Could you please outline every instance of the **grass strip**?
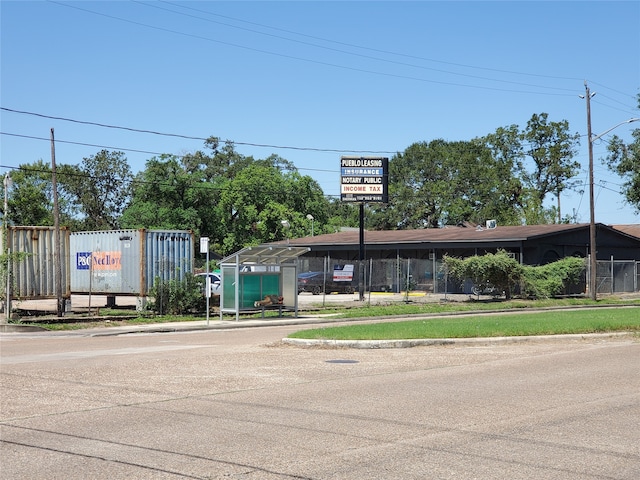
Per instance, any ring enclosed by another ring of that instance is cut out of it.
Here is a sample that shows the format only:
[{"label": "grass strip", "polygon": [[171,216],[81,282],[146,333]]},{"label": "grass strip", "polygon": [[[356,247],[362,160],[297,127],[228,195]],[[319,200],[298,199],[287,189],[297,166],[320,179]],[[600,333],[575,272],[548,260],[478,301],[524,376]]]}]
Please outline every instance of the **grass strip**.
[{"label": "grass strip", "polygon": [[463,338],[484,337],[595,333],[625,331],[640,332],[640,311],[636,308],[599,308],[594,310],[589,309],[513,314],[493,314],[458,317],[440,317],[428,319],[343,326],[304,330],[288,335],[291,338],[334,340],[386,340],[442,338]]}]

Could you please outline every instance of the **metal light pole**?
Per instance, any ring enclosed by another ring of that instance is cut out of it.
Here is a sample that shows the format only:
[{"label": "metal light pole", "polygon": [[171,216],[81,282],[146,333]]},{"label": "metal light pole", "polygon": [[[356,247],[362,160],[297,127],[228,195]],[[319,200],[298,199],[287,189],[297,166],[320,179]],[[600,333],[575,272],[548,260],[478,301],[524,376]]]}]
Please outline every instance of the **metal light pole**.
[{"label": "metal light pole", "polygon": [[597,300],[597,280],[596,276],[597,270],[597,262],[596,255],[597,251],[596,244],[596,231],[595,218],[594,195],[593,153],[593,143],[619,126],[633,122],[640,121],[640,118],[632,118],[619,123],[598,135],[592,137],[590,99],[596,94],[591,92],[585,80],[585,96],[579,96],[586,99],[587,113],[587,129],[588,143],[589,165],[589,191],[590,213],[590,241],[589,239],[590,246],[589,291],[591,300]]},{"label": "metal light pole", "polygon": [[281,220],[281,224],[286,232],[287,245],[289,245],[290,240],[289,239],[289,234],[290,224],[288,220]]}]

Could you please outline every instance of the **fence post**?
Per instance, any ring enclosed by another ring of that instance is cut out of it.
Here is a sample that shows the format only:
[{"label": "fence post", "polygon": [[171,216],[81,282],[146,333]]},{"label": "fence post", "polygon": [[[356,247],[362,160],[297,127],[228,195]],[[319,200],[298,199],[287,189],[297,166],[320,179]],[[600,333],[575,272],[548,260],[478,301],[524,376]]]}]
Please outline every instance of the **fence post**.
[{"label": "fence post", "polygon": [[610,262],[611,282],[611,284],[610,293],[613,294],[615,290],[614,287],[614,257],[615,256],[611,255]]}]

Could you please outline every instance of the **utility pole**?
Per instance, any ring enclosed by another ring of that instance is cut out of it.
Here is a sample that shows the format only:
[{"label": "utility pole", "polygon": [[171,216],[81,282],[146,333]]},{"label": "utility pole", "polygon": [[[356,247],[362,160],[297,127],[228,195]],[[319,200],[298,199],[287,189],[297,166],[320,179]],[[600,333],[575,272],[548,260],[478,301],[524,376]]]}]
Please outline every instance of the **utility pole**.
[{"label": "utility pole", "polygon": [[588,143],[589,165],[589,188],[590,218],[589,241],[590,246],[589,253],[590,257],[589,280],[589,293],[592,300],[597,300],[597,282],[596,278],[597,268],[596,228],[595,221],[594,190],[593,146],[591,122],[591,115],[590,98],[596,94],[591,92],[585,79],[585,94],[587,113],[587,131]]},{"label": "utility pole", "polygon": [[10,175],[8,171],[4,177],[4,202],[3,221],[4,225],[3,232],[3,252],[6,256],[6,277],[5,294],[6,294],[4,307],[5,311],[5,315],[4,319],[0,318],[0,323],[8,324],[10,319],[11,311],[11,268],[9,239],[8,228],[9,230],[8,215],[8,190],[12,183]]},{"label": "utility pole", "polygon": [[53,199],[54,233],[55,242],[54,255],[55,287],[57,302],[57,317],[63,317],[64,307],[62,295],[62,281],[61,258],[61,249],[58,196],[57,187],[56,165],[55,156],[55,149],[54,130],[52,127],[50,131],[51,145],[52,179]]}]

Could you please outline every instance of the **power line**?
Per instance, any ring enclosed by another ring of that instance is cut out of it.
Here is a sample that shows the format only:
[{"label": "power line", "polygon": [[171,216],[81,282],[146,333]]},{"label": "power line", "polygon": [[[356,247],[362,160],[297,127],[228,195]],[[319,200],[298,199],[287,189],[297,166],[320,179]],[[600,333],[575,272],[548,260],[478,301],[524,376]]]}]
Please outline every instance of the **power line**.
[{"label": "power line", "polygon": [[[130,178],[120,178],[119,180],[125,184],[130,184],[133,188],[137,185],[151,185],[161,187],[178,188],[172,181],[155,181],[142,179],[139,175],[135,175]],[[17,167],[13,166],[0,164],[0,168],[4,168],[14,171],[19,171],[27,173],[34,173],[51,174],[51,170],[46,168],[35,168],[31,166],[21,166]],[[222,187],[203,181],[203,182],[180,186],[186,189],[199,189],[211,191],[220,191]],[[57,173],[58,177],[63,177],[89,178],[92,179],[97,177],[87,173],[77,171],[73,172],[66,171]],[[338,195],[323,194],[323,196],[328,199],[341,197]]]},{"label": "power line", "polygon": [[[60,140],[62,139],[56,139],[56,143],[70,144],[71,145],[86,146],[109,150],[116,151],[127,152],[142,153],[160,156],[166,154],[166,152],[157,152],[135,149],[94,144],[79,142]],[[31,136],[0,131],[0,135],[3,135],[36,140],[50,142],[50,138]],[[295,167],[299,171],[309,171],[329,173],[336,174],[338,170],[319,169],[309,168],[305,168]],[[183,158],[186,155],[176,155]]]},{"label": "power line", "polygon": [[[165,3],[177,7],[202,13],[243,23],[286,33],[298,36],[349,47],[373,52],[430,62],[472,69],[526,76],[555,79],[583,81],[583,79],[570,77],[553,76],[531,73],[526,73],[464,64],[439,60],[381,49],[374,48],[348,43],[302,33],[258,23],[210,12],[181,4],[177,4],[169,1],[159,0],[159,3]],[[246,29],[246,30],[265,35],[267,34],[253,30]],[[284,37],[276,37],[295,42],[297,41]],[[235,28],[242,28],[233,25],[223,24]],[[150,6],[141,2],[134,2],[148,6]],[[320,48],[323,48],[317,45],[311,44]],[[175,14],[180,12],[171,11]]]},{"label": "power line", "polygon": [[[54,116],[38,113],[18,110],[5,107],[0,107],[0,109],[8,112],[34,116],[61,121],[65,121],[80,124],[96,126],[104,128],[116,129],[133,132],[141,133],[192,140],[206,141],[208,138],[178,134],[161,132],[122,126],[106,124],[101,123]],[[396,154],[397,151],[352,150],[346,149],[324,148],[304,147],[281,145],[262,144],[229,140],[223,140],[224,143],[261,148],[280,149],[302,151],[311,151],[333,153],[350,153],[373,154]]]},{"label": "power line", "polygon": [[[570,92],[574,90],[563,88],[542,86],[519,82],[491,78],[439,69],[403,62],[386,59],[369,55],[360,54],[309,42],[292,39],[284,36],[271,34],[222,22],[206,19],[196,16],[161,7],[155,4],[150,4],[134,0],[133,2],[141,5],[200,20],[250,32],[283,40],[339,53],[396,65],[409,67],[441,73],[502,83]],[[409,57],[426,61],[435,61],[419,57],[413,57],[388,51],[372,49],[365,47],[344,43],[336,42],[318,37],[311,38],[333,43],[337,43],[354,48],[397,56]],[[202,13],[209,14],[209,12],[189,7],[183,7]],[[449,64],[467,68],[479,68],[466,65],[456,64]],[[524,75],[515,72],[501,71],[497,72]],[[296,35],[301,35],[295,32],[288,31],[286,32]],[[264,25],[259,25],[264,28],[274,28]],[[244,22],[243,20],[233,19],[234,21]],[[163,2],[171,5],[178,6],[169,2]],[[580,80],[573,78],[572,80]]]},{"label": "power line", "polygon": [[[201,137],[155,131],[101,123],[47,115],[43,114],[12,109],[5,107],[0,107],[1,110],[13,113],[35,116],[43,118],[58,120],[101,127],[162,136],[204,141],[209,139]],[[343,150],[335,149],[320,149],[304,147],[279,146],[263,144],[257,144],[242,142],[234,142],[226,139],[227,143],[278,149],[280,148],[285,149],[308,150],[333,153],[362,153],[391,154],[396,155],[398,151]],[[136,149],[95,144],[57,139],[56,142],[66,144],[84,146],[117,151],[140,153],[160,156],[166,154],[166,152],[158,152]],[[3,135],[49,142],[49,138],[26,135],[0,131],[0,135]],[[300,171],[310,171],[330,173],[336,173],[337,170],[302,168],[295,168]],[[605,137],[599,140],[604,143],[611,143]],[[185,155],[175,155],[180,157]]]},{"label": "power line", "polygon": [[[162,27],[155,26],[91,10],[73,5],[58,2],[51,0],[47,0],[51,3],[61,6],[75,9],[96,15],[131,24],[164,32],[229,46],[259,53],[320,65],[346,70],[393,78],[403,79],[435,84],[479,89],[484,90],[539,95],[562,96],[572,96],[572,93],[547,93],[531,91],[516,90],[440,81],[392,73],[364,69],[300,57],[279,53],[220,40],[216,40],[208,37],[178,31]],[[542,86],[533,86],[536,88],[551,88]],[[574,90],[564,89],[560,89],[568,92]]]},{"label": "power line", "polygon": [[[67,141],[59,139],[56,139],[56,143],[70,144],[73,145],[94,147],[96,148],[112,150],[125,151],[137,153],[142,153],[154,155],[163,155],[163,153],[140,150],[127,148],[123,148],[94,144],[79,142]],[[43,141],[49,141],[51,140],[43,137],[39,137],[5,132],[0,131],[0,135],[10,136],[14,137],[31,139]]]}]

